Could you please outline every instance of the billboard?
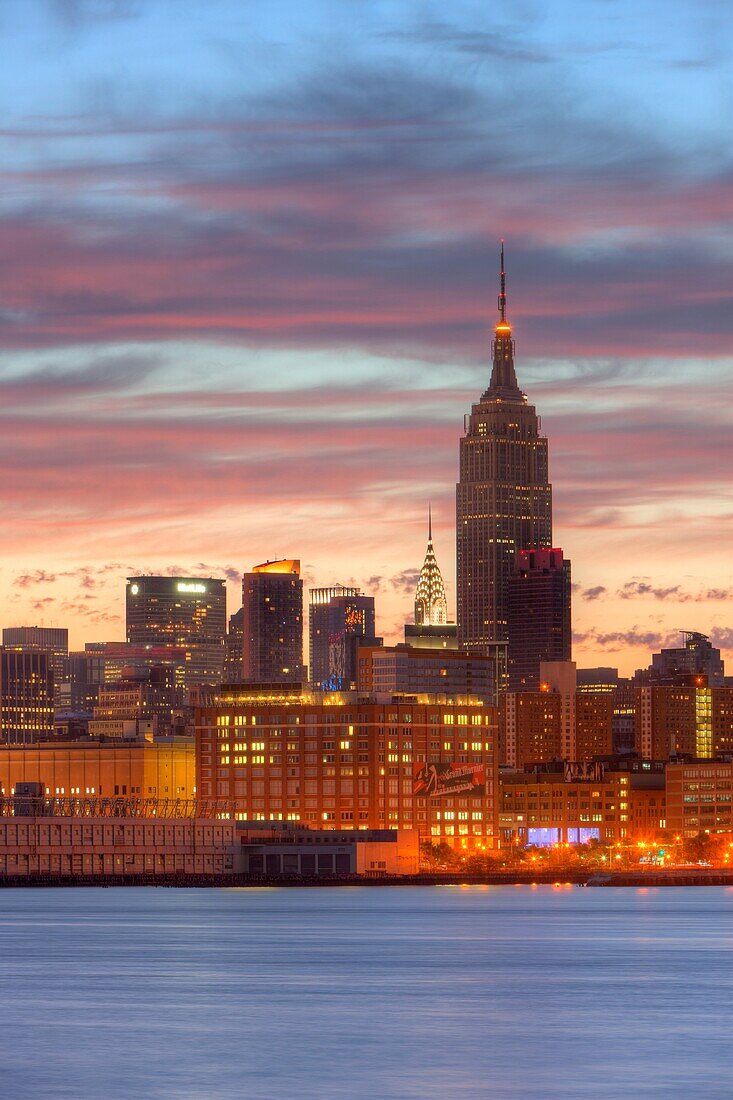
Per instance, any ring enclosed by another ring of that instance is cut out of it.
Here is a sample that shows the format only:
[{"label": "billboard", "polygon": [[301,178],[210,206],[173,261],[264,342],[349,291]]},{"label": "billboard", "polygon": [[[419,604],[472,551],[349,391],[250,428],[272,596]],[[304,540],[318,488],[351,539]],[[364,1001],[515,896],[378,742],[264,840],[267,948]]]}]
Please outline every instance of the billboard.
[{"label": "billboard", "polygon": [[474,796],[484,796],[486,789],[485,764],[433,763],[426,762],[416,762],[413,766],[413,796],[439,797],[460,794],[466,794]]}]

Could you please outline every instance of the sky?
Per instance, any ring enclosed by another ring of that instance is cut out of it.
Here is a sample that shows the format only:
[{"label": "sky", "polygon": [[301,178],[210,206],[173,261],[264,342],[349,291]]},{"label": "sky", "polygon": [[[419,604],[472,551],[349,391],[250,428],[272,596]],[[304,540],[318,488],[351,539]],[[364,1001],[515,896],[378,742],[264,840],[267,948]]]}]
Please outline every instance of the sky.
[{"label": "sky", "polygon": [[633,671],[686,628],[709,632],[733,665],[731,431],[733,387],[733,27],[728,0],[506,0],[502,3],[386,0],[4,0],[0,6],[0,494],[0,625],[69,625],[72,645],[124,638],[124,578],[139,571],[219,576],[229,579],[229,612],[237,610],[240,573],[268,557],[301,557],[306,585],[358,584],[376,597],[378,628],[387,640],[399,640],[425,550],[428,501],[451,611],[455,611],[455,485],[463,417],[488,382],[497,288],[498,239],[506,239],[509,316],[515,328],[517,374],[549,437],[555,541],[573,561],[575,660]]}]

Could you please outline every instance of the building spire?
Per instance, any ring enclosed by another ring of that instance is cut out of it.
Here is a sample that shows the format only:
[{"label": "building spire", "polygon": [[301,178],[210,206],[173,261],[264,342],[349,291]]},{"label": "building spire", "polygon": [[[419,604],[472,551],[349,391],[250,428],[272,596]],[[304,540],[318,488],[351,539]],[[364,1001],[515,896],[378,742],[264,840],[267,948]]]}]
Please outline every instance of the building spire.
[{"label": "building spire", "polygon": [[500,255],[500,292],[498,298],[499,319],[495,327],[495,333],[492,347],[493,359],[492,373],[488,390],[482,396],[482,400],[492,400],[525,401],[524,396],[518,386],[514,366],[514,342],[512,336],[512,327],[506,316],[506,280],[504,256],[504,242],[502,239]]},{"label": "building spire", "polygon": [[506,286],[504,262],[504,241],[502,237],[501,241],[500,286],[500,293],[498,299],[498,305],[500,320],[502,323],[506,323]]},{"label": "building spire", "polygon": [[429,535],[425,559],[420,574],[415,597],[415,623],[419,625],[444,625],[447,621],[447,603],[443,579],[435,555],[432,540],[432,509],[429,503]]}]

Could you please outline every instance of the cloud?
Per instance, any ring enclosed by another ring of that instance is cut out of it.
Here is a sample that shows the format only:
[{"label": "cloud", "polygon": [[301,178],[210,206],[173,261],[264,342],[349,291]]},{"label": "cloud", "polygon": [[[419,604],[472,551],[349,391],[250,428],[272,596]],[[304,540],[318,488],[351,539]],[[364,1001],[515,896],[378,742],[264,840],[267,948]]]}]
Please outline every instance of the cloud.
[{"label": "cloud", "polygon": [[675,634],[640,629],[635,626],[630,629],[623,631],[611,631],[605,632],[596,630],[577,635],[576,641],[587,644],[591,643],[601,648],[614,652],[639,647],[652,651],[671,644],[676,636]]},{"label": "cloud", "polygon": [[605,595],[607,592],[607,587],[600,585],[595,586],[580,590],[579,594],[582,599],[588,601],[594,601]]},{"label": "cloud", "polygon": [[720,627],[716,626],[711,629],[709,634],[711,641],[714,646],[723,650],[733,651],[733,627]]},{"label": "cloud", "polygon": [[649,598],[659,601],[669,600],[676,603],[726,601],[731,598],[732,590],[720,588],[702,588],[694,592],[684,588],[680,585],[668,586],[656,586],[645,580],[635,580],[627,581],[618,591],[617,596],[622,599]]},{"label": "cloud", "polygon": [[648,582],[640,581],[629,581],[619,590],[618,595],[621,599],[630,599],[649,596],[657,600],[664,600],[672,598],[678,601],[687,598],[681,593],[679,585],[667,587],[655,587]]}]

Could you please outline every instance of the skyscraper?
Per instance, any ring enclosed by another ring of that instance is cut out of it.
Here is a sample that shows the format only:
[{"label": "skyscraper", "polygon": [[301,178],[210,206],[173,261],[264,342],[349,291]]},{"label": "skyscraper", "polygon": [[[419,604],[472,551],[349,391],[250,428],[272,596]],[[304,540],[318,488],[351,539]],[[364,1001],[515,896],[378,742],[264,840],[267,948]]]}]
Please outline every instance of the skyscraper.
[{"label": "skyscraper", "polygon": [[508,660],[509,691],[538,691],[540,684],[540,662],[545,661],[571,661],[571,582],[570,561],[563,556],[562,549],[519,550],[516,566],[509,578],[507,608]]},{"label": "skyscraper", "polygon": [[309,611],[309,673],[311,682],[315,687],[346,691],[357,679],[356,652],[360,644],[377,645],[375,634],[375,604],[373,596],[362,595],[360,588],[337,585],[332,587],[311,589]]},{"label": "skyscraper", "polygon": [[8,648],[0,650],[0,741],[17,744],[30,743],[47,739],[53,735],[54,724],[52,655],[49,650]]},{"label": "skyscraper", "polygon": [[7,650],[46,651],[51,655],[50,660],[54,684],[54,705],[58,707],[62,704],[62,685],[69,681],[68,641],[68,628],[31,626],[33,627],[5,627],[2,632],[2,644]]},{"label": "skyscraper", "polygon": [[244,682],[255,683],[299,682],[303,680],[303,584],[300,574],[300,560],[284,559],[258,565],[243,576],[242,601],[243,675]]},{"label": "skyscraper", "polygon": [[181,677],[185,686],[206,683],[222,683],[226,621],[226,593],[224,580],[210,578],[194,578],[139,576],[128,578],[126,590],[126,611],[127,641],[136,647],[177,647],[185,651],[185,661]]},{"label": "skyscraper", "polygon": [[422,626],[443,626],[448,622],[446,594],[443,581],[434,550],[432,536],[432,516],[429,508],[429,522],[428,541],[425,559],[419,577],[415,598],[415,624]]},{"label": "skyscraper", "polygon": [[465,419],[465,433],[460,444],[460,472],[456,498],[458,635],[461,645],[473,651],[491,651],[494,643],[507,643],[508,582],[519,549],[552,547],[552,507],[548,468],[547,438],[540,434],[541,425],[537,413],[517,384],[511,323],[507,320],[504,251],[502,246],[498,321],[493,342],[493,366],[489,385]]}]

